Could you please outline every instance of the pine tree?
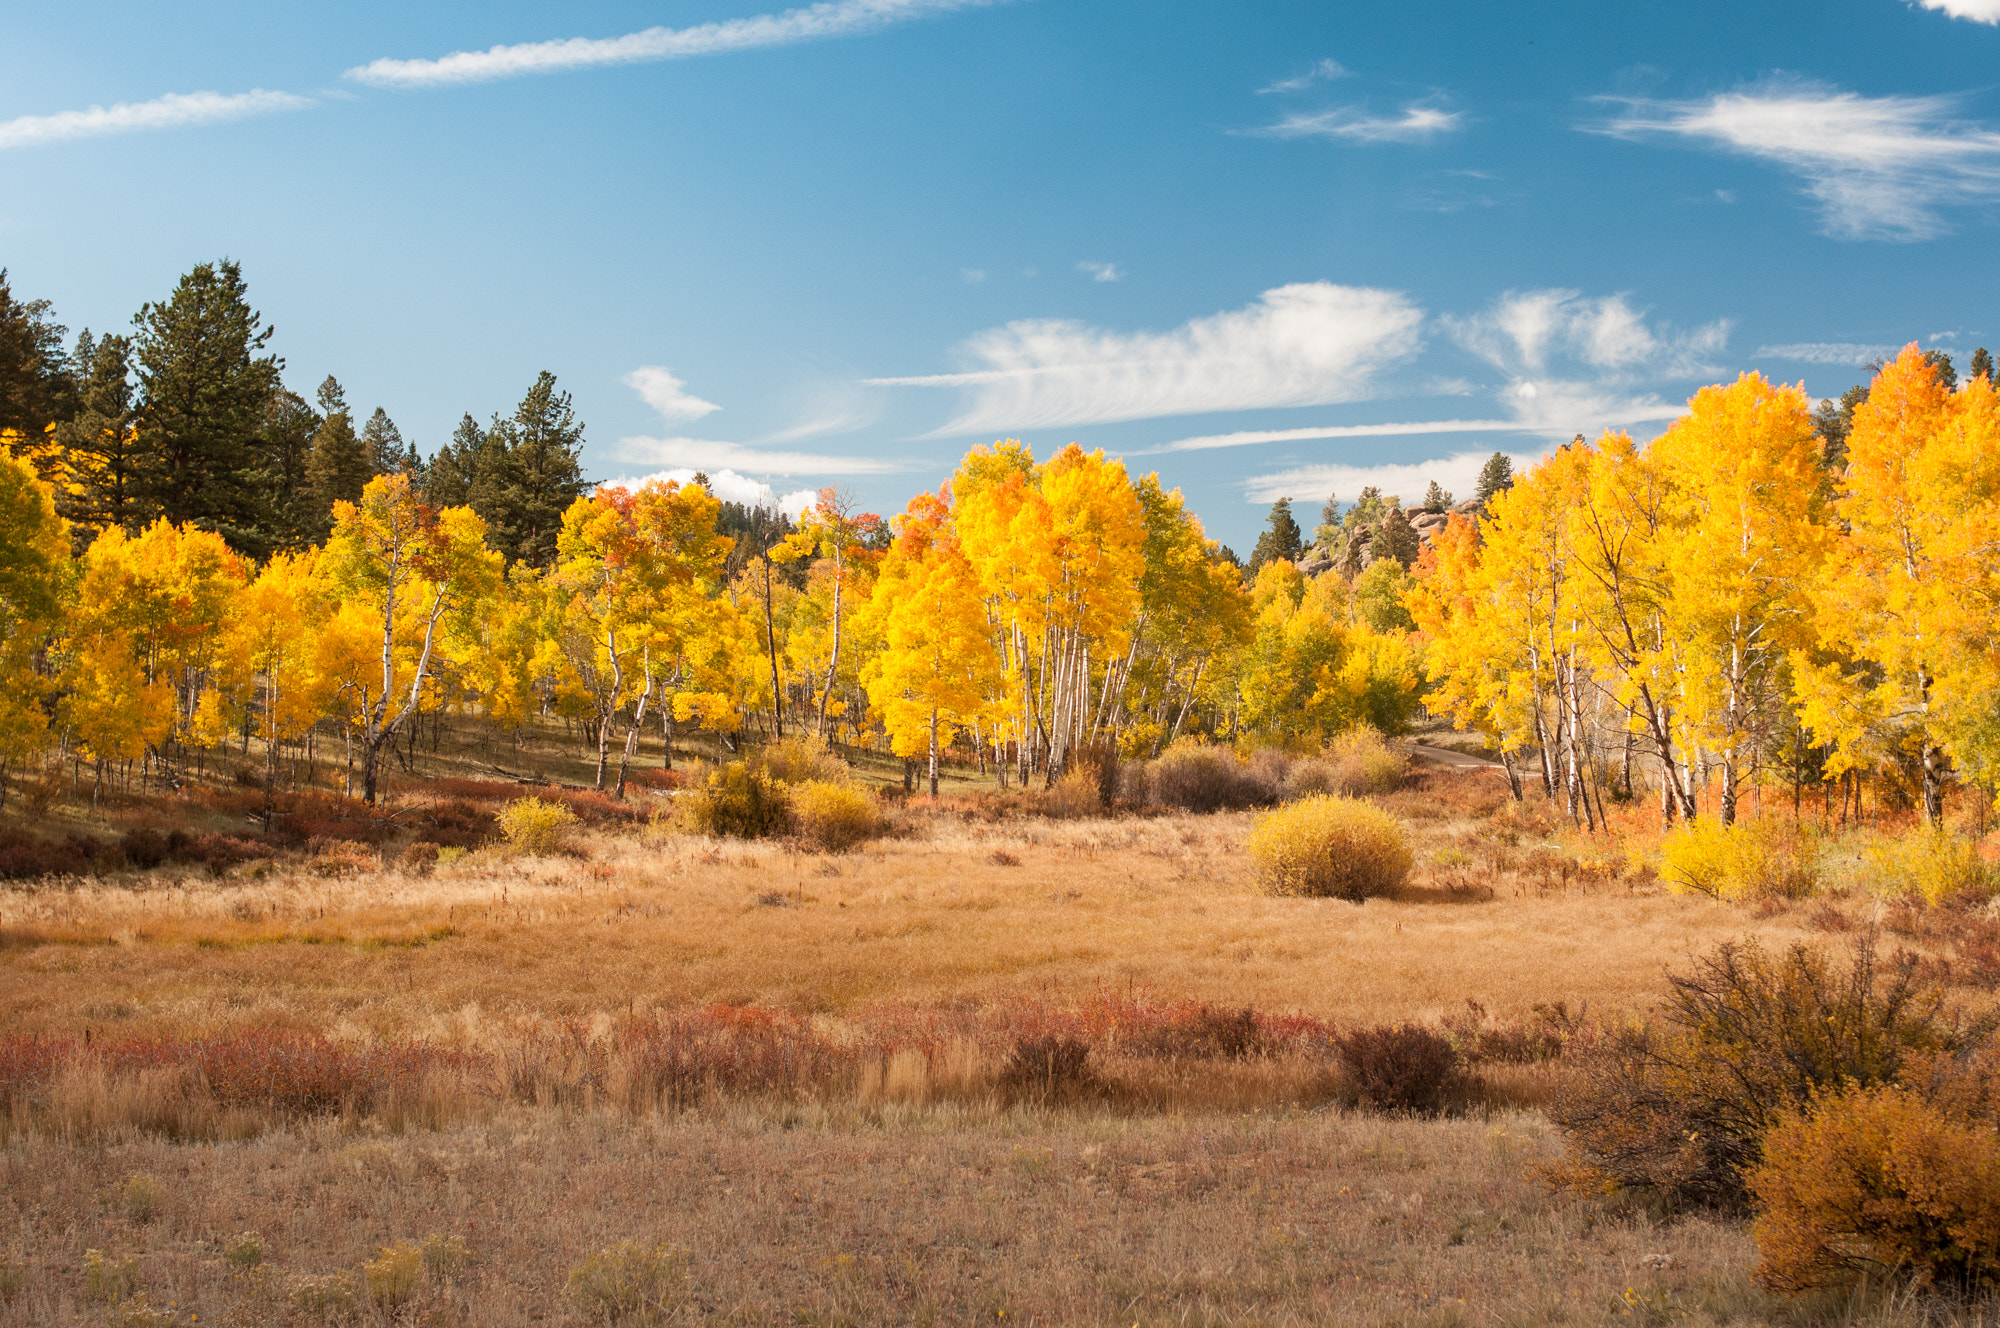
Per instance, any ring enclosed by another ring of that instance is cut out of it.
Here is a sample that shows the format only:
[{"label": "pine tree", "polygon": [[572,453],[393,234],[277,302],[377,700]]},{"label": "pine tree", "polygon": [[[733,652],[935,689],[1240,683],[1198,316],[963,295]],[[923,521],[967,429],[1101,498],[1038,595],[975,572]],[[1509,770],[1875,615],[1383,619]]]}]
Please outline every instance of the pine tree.
[{"label": "pine tree", "polygon": [[314,442],[323,421],[321,415],[296,393],[283,388],[270,399],[264,429],[265,456],[262,482],[270,509],[269,528],[273,548],[298,552],[324,535],[317,519],[309,473]]},{"label": "pine tree", "polygon": [[322,542],[333,527],[333,509],[336,502],[358,502],[371,475],[365,446],[353,429],[352,418],[342,388],[335,378],[329,376],[318,389],[318,399],[324,418],[313,437],[307,469],[310,521],[313,542]]},{"label": "pine tree", "polygon": [[405,443],[399,430],[383,408],[377,406],[361,433],[362,448],[370,476],[409,471],[408,460],[411,450]]},{"label": "pine tree", "polygon": [[0,433],[18,432],[17,447],[38,445],[50,424],[69,418],[76,408],[75,389],[61,342],[66,330],[51,320],[52,306],[48,300],[20,301],[12,294],[5,269],[0,267]]},{"label": "pine tree", "polygon": [[547,567],[553,562],[563,514],[572,502],[590,491],[579,464],[585,426],[576,419],[570,395],[557,391],[555,374],[543,370],[509,421],[497,426],[488,436],[503,435],[507,448],[507,471],[498,496],[502,520],[497,523],[500,545],[511,561],[521,561],[535,567]]},{"label": "pine tree", "polygon": [[1273,504],[1267,520],[1267,528],[1252,551],[1251,570],[1253,575],[1266,564],[1279,561],[1298,562],[1303,550],[1303,535],[1291,512],[1290,498],[1282,498]]},{"label": "pine tree", "polygon": [[274,332],[249,305],[240,265],[227,259],[199,265],[182,278],[167,302],[145,304],[135,319],[134,351],[141,391],[140,435],[144,452],[139,491],[152,510],[172,521],[214,530],[239,549],[268,547],[265,506],[257,489],[263,427],[271,395],[278,389],[282,360],[263,351]]},{"label": "pine tree", "polygon": [[1845,468],[1847,461],[1847,442],[1856,409],[1868,399],[1869,389],[1868,385],[1853,385],[1837,401],[1823,399],[1812,417],[1814,430],[1822,442],[1822,468],[1830,473],[1837,473]]},{"label": "pine tree", "polygon": [[418,485],[423,500],[434,508],[468,504],[475,472],[484,439],[484,433],[469,413],[464,415],[449,441],[419,470]]},{"label": "pine tree", "polygon": [[1976,349],[1971,358],[1969,378],[1984,378],[1990,383],[1995,381],[1993,360],[1987,349],[1983,346]]},{"label": "pine tree", "polygon": [[1483,466],[1479,475],[1476,488],[1476,498],[1483,507],[1498,493],[1512,487],[1513,481],[1512,461],[1503,453],[1496,451]]},{"label": "pine tree", "polygon": [[1314,544],[1330,549],[1333,547],[1340,533],[1340,512],[1337,494],[1330,492],[1322,508],[1321,520],[1314,533]]},{"label": "pine tree", "polygon": [[1443,514],[1449,511],[1454,501],[1452,494],[1444,489],[1433,479],[1428,483],[1422,509],[1428,513]]},{"label": "pine tree", "polygon": [[141,448],[135,425],[134,391],[130,378],[130,339],[115,335],[93,338],[87,329],[80,337],[73,360],[80,375],[79,410],[73,419],[57,426],[56,438],[65,460],[68,483],[58,494],[58,508],[76,526],[75,535],[83,545],[99,531],[115,526],[137,535],[145,512],[137,493]]}]

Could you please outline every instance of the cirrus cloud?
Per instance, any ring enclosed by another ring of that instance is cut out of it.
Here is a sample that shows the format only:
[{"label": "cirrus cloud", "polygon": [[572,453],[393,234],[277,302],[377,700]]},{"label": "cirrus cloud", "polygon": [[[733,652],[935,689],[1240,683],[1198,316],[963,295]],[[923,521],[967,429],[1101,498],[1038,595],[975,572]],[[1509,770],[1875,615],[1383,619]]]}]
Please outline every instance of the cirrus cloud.
[{"label": "cirrus cloud", "polygon": [[1625,107],[1615,118],[1583,129],[1629,140],[1668,136],[1704,143],[1777,165],[1802,178],[1820,208],[1823,232],[1837,239],[1919,241],[1944,233],[1948,228],[1942,209],[2000,199],[2000,131],[1959,117],[1960,99],[1950,96],[1863,96],[1816,83],[1778,79],[1694,101],[1600,98]]},{"label": "cirrus cloud", "polygon": [[208,91],[185,94],[167,94],[145,102],[123,103],[44,115],[27,115],[0,122],[0,150],[34,146],[67,140],[238,120],[275,112],[300,109],[312,105],[311,99],[280,91],[257,89],[232,95]]},{"label": "cirrus cloud", "polygon": [[1363,143],[1411,142],[1462,129],[1462,113],[1444,111],[1430,105],[1410,104],[1399,116],[1387,117],[1371,115],[1357,107],[1347,107],[1323,112],[1294,114],[1260,130],[1249,131],[1261,136],[1280,138],[1331,138]]},{"label": "cirrus cloud", "polygon": [[1314,282],[1277,287],[1243,309],[1203,316],[1165,333],[1110,331],[1067,320],[1019,320],[974,336],[964,347],[965,358],[982,367],[959,373],[870,379],[871,385],[966,389],[973,398],[966,410],[930,436],[1055,427],[1232,410],[1329,404],[1364,398],[1378,372],[1417,351],[1423,312],[1399,292]]},{"label": "cirrus cloud", "polygon": [[573,38],[494,46],[482,51],[460,51],[435,59],[381,58],[347,71],[347,78],[377,86],[418,87],[471,83],[584,68],[655,62],[793,44],[859,34],[934,14],[989,4],[995,0],[829,0],[802,8],[675,29],[656,27],[614,38]]}]

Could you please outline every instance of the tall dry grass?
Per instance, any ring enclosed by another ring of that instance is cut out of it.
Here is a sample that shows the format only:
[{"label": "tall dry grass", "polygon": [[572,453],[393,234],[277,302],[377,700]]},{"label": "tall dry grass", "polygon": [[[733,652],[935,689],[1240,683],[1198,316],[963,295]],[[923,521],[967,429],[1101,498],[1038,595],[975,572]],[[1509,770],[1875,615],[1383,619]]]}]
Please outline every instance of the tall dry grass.
[{"label": "tall dry grass", "polygon": [[1306,1014],[1344,1024],[1434,1020],[1472,998],[1508,1019],[1555,1000],[1604,1012],[1644,1009],[1676,956],[1751,932],[1779,945],[1809,933],[1804,909],[1759,917],[1713,901],[1673,899],[1624,862],[1553,838],[1552,827],[1472,792],[1461,805],[1418,789],[1377,800],[1403,819],[1418,865],[1401,892],[1361,906],[1263,893],[1242,849],[1251,814],[987,821],[972,812],[907,808],[899,834],[838,858],[767,843],[596,832],[577,840],[582,857],[530,858],[475,851],[425,874],[368,864],[322,875],[311,862],[214,878],[163,867],[139,881],[70,880],[0,893],[0,1026],[32,1034],[191,1034],[254,1024],[354,1039],[393,1036],[464,1042],[482,1030],[712,1002],[768,1005],[808,1014],[843,1014],[872,1006],[1079,1000],[1107,990]]},{"label": "tall dry grass", "polygon": [[[10,1227],[2,1247],[24,1273],[0,1326],[103,1321],[107,1306],[91,1297],[80,1254],[88,1246],[124,1279],[117,1290],[206,1323],[315,1323],[318,1305],[371,1322],[503,1326],[587,1322],[571,1292],[575,1271],[626,1242],[679,1252],[687,1317],[748,1325],[1013,1322],[1043,1324],[1600,1324],[1640,1317],[1649,1322],[1796,1324],[1800,1311],[1757,1293],[1747,1277],[1755,1254],[1743,1228],[1695,1218],[1664,1225],[1639,1210],[1553,1197],[1530,1171],[1559,1147],[1538,1117],[1516,1114],[1431,1122],[1340,1114],[1132,1119],[1094,1113],[884,1105],[834,1109],[741,1107],[626,1124],[595,1117],[507,1112],[480,1126],[399,1138],[361,1135],[332,1123],[220,1146],[182,1148],[156,1140],[97,1150],[36,1141],[0,1150],[0,1189],[34,1218]],[[158,1209],[142,1224],[106,1200],[138,1173],[159,1178]],[[393,1313],[373,1308],[370,1268],[385,1282],[383,1250],[397,1251],[410,1285]],[[1916,1324],[1920,1317],[1866,1308],[1828,1321]],[[222,1257],[255,1246],[254,1266]]]}]

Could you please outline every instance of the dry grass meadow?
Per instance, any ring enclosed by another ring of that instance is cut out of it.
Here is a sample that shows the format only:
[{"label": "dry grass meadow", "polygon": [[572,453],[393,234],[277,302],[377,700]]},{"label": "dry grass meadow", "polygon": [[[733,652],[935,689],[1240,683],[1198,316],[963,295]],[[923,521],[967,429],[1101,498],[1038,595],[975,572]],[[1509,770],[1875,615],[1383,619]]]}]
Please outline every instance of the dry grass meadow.
[{"label": "dry grass meadow", "polygon": [[[1866,906],[1753,909],[1665,894],[1646,870],[1561,832],[1543,809],[1512,806],[1490,772],[1435,770],[1378,802],[1404,822],[1419,868],[1399,896],[1357,904],[1264,894],[1242,850],[1252,814],[1116,816],[1072,820],[1000,814],[973,794],[901,806],[888,835],[846,855],[678,834],[645,819],[591,831],[548,857],[477,848],[433,867],[339,844],[216,868],[173,866],[27,883],[0,894],[0,1088],[12,1084],[0,1156],[0,1324],[120,1324],[1206,1324],[1989,1323],[1990,1309],[1867,1295],[1851,1302],[1779,1300],[1755,1290],[1747,1227],[1555,1193],[1535,1173],[1561,1146],[1538,1110],[1562,1060],[1494,1054],[1456,1110],[1434,1120],[1359,1110],[1341,1095],[1324,1046],[1330,1029],[1408,1021],[1504,1036],[1644,1017],[1668,968],[1724,939],[1786,944],[1870,920]],[[377,1088],[315,1112],[275,1111],[263,1080],[229,1097],[232,1038],[267,1038],[288,1057],[379,1055]],[[1015,1071],[1022,1037],[1089,1035],[1094,1067],[1070,1092],[1037,1092]],[[700,1078],[658,1048],[688,1031],[750,1038],[738,1079]],[[1190,1034],[1247,1007],[1248,1041],[1222,1050]],[[386,814],[421,812],[416,788]]]}]

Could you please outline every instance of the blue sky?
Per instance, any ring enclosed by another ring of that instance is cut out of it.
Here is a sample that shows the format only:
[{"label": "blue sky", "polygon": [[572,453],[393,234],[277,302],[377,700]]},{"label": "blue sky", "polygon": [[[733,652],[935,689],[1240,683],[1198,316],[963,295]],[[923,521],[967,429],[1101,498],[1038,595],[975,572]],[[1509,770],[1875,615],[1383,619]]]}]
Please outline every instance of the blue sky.
[{"label": "blue sky", "polygon": [[50,297],[70,328],[117,329],[198,260],[240,259],[296,390],[336,373],[364,411],[380,404],[428,452],[461,416],[509,409],[542,367],[556,372],[589,425],[587,466],[601,480],[702,466],[740,496],[843,484],[885,512],[942,479],[970,444],[1019,435],[1044,455],[1071,440],[1105,448],[1183,488],[1214,534],[1245,550],[1275,495],[1306,508],[1374,481],[1413,499],[1432,476],[1464,495],[1480,458],[1616,426],[1653,434],[1695,387],[1752,368],[1835,395],[1883,350],[1916,338],[1965,356],[1999,334],[2000,0],[1359,5],[1201,0],[838,0],[799,11],[749,0],[576,4],[126,5],[74,0],[0,10],[0,258],[21,295]]}]

